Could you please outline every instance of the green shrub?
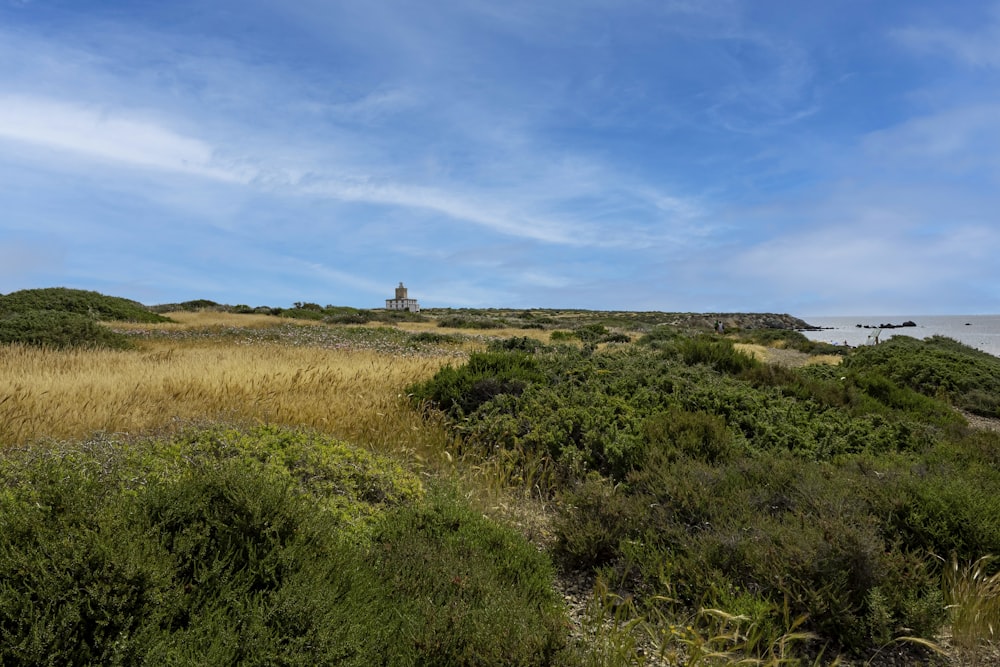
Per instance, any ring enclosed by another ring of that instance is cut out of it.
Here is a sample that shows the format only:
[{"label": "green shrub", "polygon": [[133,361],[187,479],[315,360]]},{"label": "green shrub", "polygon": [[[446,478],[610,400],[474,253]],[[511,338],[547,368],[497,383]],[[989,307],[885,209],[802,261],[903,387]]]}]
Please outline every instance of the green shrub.
[{"label": "green shrub", "polygon": [[591,474],[561,497],[562,510],[557,517],[554,528],[559,538],[553,550],[554,555],[564,566],[588,570],[611,563],[620,557],[622,542],[638,534],[643,514],[635,505],[637,499],[623,492],[621,487],[595,473]]},{"label": "green shrub", "polygon": [[237,306],[231,307],[205,299],[198,299],[180,303],[164,304],[159,304],[150,307],[150,310],[157,313],[174,312],[181,311],[194,312],[206,310],[213,311],[224,311],[229,310],[233,312],[241,312],[249,311],[249,306]]},{"label": "green shrub", "polygon": [[317,321],[322,321],[327,317],[322,310],[317,310],[305,308],[292,308],[290,309],[283,309],[279,314],[280,317]]},{"label": "green shrub", "polygon": [[365,324],[375,320],[376,316],[372,311],[343,307],[328,307],[325,312],[327,322],[335,324]]},{"label": "green shrub", "polygon": [[525,480],[542,459],[548,472],[543,490],[558,500],[555,555],[563,567],[616,572],[636,599],[680,617],[741,600],[754,610],[756,627],[773,639],[798,628],[814,633],[820,642],[860,655],[876,649],[883,640],[905,634],[933,638],[943,619],[939,562],[929,554],[955,551],[967,562],[985,553],[1000,553],[1000,434],[970,431],[936,391],[879,369],[905,366],[913,352],[904,344],[870,359],[863,354],[840,367],[776,368],[748,360],[727,341],[707,336],[692,339],[658,328],[639,345],[588,352],[556,346],[520,358],[525,369],[516,391],[474,393],[472,366],[448,369],[423,386],[421,396],[446,408],[467,401],[470,408],[452,423],[465,451],[502,458],[505,466],[523,464]]},{"label": "green shrub", "polygon": [[[749,591],[771,610],[766,621],[775,637],[790,631],[790,620],[806,615],[805,628],[847,651],[864,651],[887,633],[896,636],[905,628],[932,637],[944,616],[932,558],[895,540],[892,527],[882,521],[882,506],[893,493],[875,488],[850,469],[827,467],[820,469],[792,458],[770,456],[715,466],[687,458],[650,464],[631,475],[626,496],[615,503],[617,521],[605,513],[581,511],[583,504],[571,511],[579,516],[560,522],[560,545],[578,543],[582,524],[619,543],[610,558],[628,559],[623,567],[639,577],[642,587],[660,591],[686,607],[710,606],[730,610],[733,597]],[[601,563],[609,559],[609,546],[605,545]]]},{"label": "green shrub", "polygon": [[604,325],[599,323],[593,323],[577,327],[574,331],[575,336],[580,340],[584,342],[590,342],[594,343],[599,342],[610,333]]},{"label": "green shrub", "polygon": [[486,348],[490,351],[498,352],[509,351],[518,351],[528,353],[534,353],[545,348],[545,344],[533,338],[523,336],[519,337],[513,337],[496,340],[490,342]]},{"label": "green shrub", "polygon": [[487,318],[474,318],[459,316],[449,316],[438,319],[438,326],[442,327],[466,329],[497,329],[509,327],[509,323],[503,320]]},{"label": "green shrub", "polygon": [[434,332],[420,332],[410,336],[411,341],[419,343],[427,343],[437,345],[451,345],[460,344],[463,340],[462,335],[448,334],[442,334]]},{"label": "green shrub", "polygon": [[519,394],[529,382],[543,380],[536,358],[524,352],[515,352],[495,352],[473,353],[465,365],[458,368],[447,366],[441,369],[431,381],[409,388],[409,392],[417,402],[429,401],[450,415],[457,418],[471,414],[481,405],[502,394]]},{"label": "green shrub", "polygon": [[1000,417],[1000,358],[981,352],[950,339],[936,336],[921,341],[905,336],[894,336],[880,345],[857,348],[844,362],[845,368],[869,374],[874,374],[929,397],[947,396],[954,404],[973,413],[987,416]]},{"label": "green shrub", "polygon": [[145,322],[169,322],[168,318],[153,312],[137,302],[117,297],[106,296],[97,292],[63,288],[45,288],[16,291],[0,297],[0,314],[21,314],[33,311],[57,311],[87,316],[94,320]]},{"label": "green shrub", "polygon": [[552,664],[566,649],[566,636],[560,602],[551,585],[553,573],[548,559],[514,532],[490,522],[466,506],[454,491],[438,488],[431,494],[429,503],[405,507],[388,514],[373,539],[372,555],[374,570],[387,585],[391,603],[389,611],[397,620],[386,620],[398,628],[392,649],[404,660],[398,664],[481,665],[515,665]]},{"label": "green shrub", "polygon": [[654,349],[672,349],[677,342],[683,338],[683,334],[671,327],[661,326],[657,326],[650,331],[639,338],[638,343],[643,346],[647,346]]},{"label": "green shrub", "polygon": [[752,356],[735,348],[734,344],[729,339],[716,339],[710,336],[700,336],[680,340],[677,345],[677,349],[684,362],[689,365],[704,364],[724,373],[737,374],[746,371],[760,363]]},{"label": "green shrub", "polygon": [[647,419],[644,425],[644,432],[648,450],[652,455],[675,459],[680,456],[703,460],[713,464],[728,460],[734,453],[733,439],[727,428],[725,420],[716,415],[703,412],[691,412],[678,408],[672,408],[665,412],[657,414]]},{"label": "green shrub", "polygon": [[99,324],[91,317],[70,312],[37,310],[0,315],[0,344],[19,344],[60,348],[82,347],[93,348],[129,349],[132,345],[125,336]]},{"label": "green shrub", "polygon": [[5,664],[369,664],[530,665],[572,664],[560,602],[551,589],[552,569],[546,558],[513,532],[499,527],[467,507],[459,494],[438,489],[424,496],[416,479],[389,462],[328,439],[297,431],[212,429],[173,440],[132,443],[109,441],[7,452],[0,460],[0,663]]}]

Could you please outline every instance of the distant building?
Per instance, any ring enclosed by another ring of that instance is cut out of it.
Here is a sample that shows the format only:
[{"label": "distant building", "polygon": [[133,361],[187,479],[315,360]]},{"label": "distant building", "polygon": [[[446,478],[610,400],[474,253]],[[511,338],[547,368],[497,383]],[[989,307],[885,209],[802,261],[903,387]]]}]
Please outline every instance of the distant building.
[{"label": "distant building", "polygon": [[395,291],[395,298],[386,300],[385,310],[407,311],[416,313],[420,311],[420,307],[417,300],[408,298],[408,290],[401,281]]}]

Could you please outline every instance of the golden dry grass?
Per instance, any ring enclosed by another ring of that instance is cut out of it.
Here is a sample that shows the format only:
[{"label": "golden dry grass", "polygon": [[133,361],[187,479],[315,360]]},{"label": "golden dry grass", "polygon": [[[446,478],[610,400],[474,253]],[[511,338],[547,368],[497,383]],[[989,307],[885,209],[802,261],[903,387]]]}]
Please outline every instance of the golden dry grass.
[{"label": "golden dry grass", "polygon": [[207,311],[181,311],[165,313],[173,322],[152,324],[115,322],[113,328],[129,330],[144,330],[148,329],[163,330],[219,329],[230,327],[245,328],[262,328],[291,323],[307,326],[313,326],[320,323],[315,321],[284,318],[263,314],[239,314],[227,312]]},{"label": "golden dry grass", "polygon": [[[133,434],[181,427],[192,422],[219,421],[307,426],[377,450],[423,457],[442,452],[448,437],[442,426],[424,421],[417,412],[407,408],[403,390],[411,383],[430,377],[447,359],[443,357],[396,357],[370,350],[335,350],[272,344],[238,345],[209,341],[174,341],[146,342],[140,351],[58,351],[19,346],[0,346],[0,445],[21,445],[45,439],[80,439],[99,431]],[[156,327],[186,326],[162,324]]]},{"label": "golden dry grass", "polygon": [[430,332],[444,334],[457,334],[479,339],[494,338],[529,337],[546,343],[550,342],[552,331],[537,329],[504,328],[492,329],[469,329],[445,327],[438,326],[435,320],[426,322],[401,322],[397,325],[399,329],[415,333]]},{"label": "golden dry grass", "polygon": [[842,362],[842,357],[835,355],[812,355],[782,346],[766,346],[758,344],[744,343],[734,343],[735,348],[748,354],[760,361],[794,367],[799,366],[819,364],[837,365]]},{"label": "golden dry grass", "polygon": [[843,360],[843,357],[839,355],[812,355],[806,363],[806,365],[822,364],[835,366],[841,364]]},{"label": "golden dry grass", "polygon": [[1000,639],[1000,572],[995,571],[994,563],[996,559],[991,556],[985,556],[969,564],[960,564],[954,554],[950,563],[945,563],[943,584],[949,615],[952,642],[959,650],[967,654],[972,664],[996,664],[995,662],[979,663],[978,658],[981,653],[989,654],[995,659],[997,646]]}]

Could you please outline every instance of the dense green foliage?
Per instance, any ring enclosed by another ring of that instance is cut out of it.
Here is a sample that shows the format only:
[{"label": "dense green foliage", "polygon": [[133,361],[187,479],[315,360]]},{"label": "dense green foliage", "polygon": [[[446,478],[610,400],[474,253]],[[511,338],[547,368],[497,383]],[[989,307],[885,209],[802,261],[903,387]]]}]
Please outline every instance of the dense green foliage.
[{"label": "dense green foliage", "polygon": [[250,310],[248,306],[243,306],[231,307],[206,299],[197,299],[179,303],[165,304],[158,304],[149,308],[154,312],[160,313],[169,312],[183,312],[212,311],[225,311],[238,308]]},{"label": "dense green foliage", "polygon": [[49,310],[29,310],[31,311],[0,314],[0,344],[19,344],[60,348],[79,347],[102,347],[116,349],[125,349],[131,346],[130,341],[124,336],[98,323],[89,316],[75,313]]},{"label": "dense green foliage", "polygon": [[511,396],[519,394],[530,382],[543,380],[544,376],[538,371],[538,363],[534,356],[521,350],[493,351],[472,354],[466,363],[459,368],[446,366],[436,375],[434,381],[426,385],[411,388],[413,397],[418,401],[427,401],[457,418],[472,414],[480,406],[499,395]]},{"label": "dense green foliage", "polygon": [[655,311],[642,312],[630,311],[599,311],[567,309],[449,308],[423,308],[422,314],[441,320],[452,317],[469,321],[486,321],[503,322],[509,328],[560,330],[573,330],[597,326],[624,332],[648,333],[665,326],[675,330],[691,332],[703,332],[714,331],[713,323],[724,319],[727,331],[753,330],[762,331],[779,329],[789,331],[799,328],[807,328],[808,324],[800,319],[787,315],[752,313],[679,313]]},{"label": "dense green foliage", "polygon": [[[860,350],[845,365],[789,369],[762,364],[739,352],[727,339],[657,330],[637,345],[597,352],[567,348],[501,351],[471,357],[467,366],[443,369],[434,379],[412,390],[417,399],[434,402],[451,415],[466,452],[489,458],[500,452],[528,469],[547,471],[531,479],[560,501],[556,554],[565,568],[600,568],[646,604],[670,615],[709,606],[746,614],[779,635],[790,630],[789,620],[806,614],[806,626],[825,642],[850,651],[868,652],[899,633],[933,637],[944,617],[938,555],[954,553],[963,561],[1000,551],[1000,436],[987,432],[971,432],[941,397],[942,378],[967,377],[971,389],[984,360],[973,350],[931,339]],[[977,385],[981,404],[1000,398],[992,382]],[[899,369],[922,368],[920,382]]]},{"label": "dense green foliage", "polygon": [[973,413],[1000,418],[1000,358],[970,348],[949,338],[934,336],[922,341],[904,336],[893,336],[884,343],[859,349],[847,362],[846,367],[886,378],[928,396],[945,396],[956,405]]},{"label": "dense green foliage", "polygon": [[131,346],[126,337],[100,325],[98,321],[163,322],[170,320],[152,312],[140,303],[121,298],[104,296],[96,292],[62,288],[47,288],[17,291],[0,297],[0,344],[10,343],[64,348],[73,347],[101,347],[121,349]]},{"label": "dense green foliage", "polygon": [[438,327],[468,329],[499,329],[512,326],[508,321],[502,319],[498,319],[478,317],[469,317],[455,315],[438,318],[437,323]]},{"label": "dense green foliage", "polygon": [[323,307],[313,303],[303,303],[299,302],[289,309],[280,308],[258,309],[253,312],[265,310],[268,314],[295,319],[302,319],[320,321],[332,324],[365,324],[371,322],[381,322],[390,324],[403,321],[423,321],[427,319],[418,313],[412,313],[408,311],[389,311],[378,309],[361,309],[343,306],[328,305]]},{"label": "dense green foliage", "polygon": [[97,292],[63,288],[45,288],[17,291],[0,297],[0,314],[25,313],[32,311],[56,311],[88,316],[92,319],[104,321],[156,322],[165,322],[170,320],[156,313],[137,302],[119,297],[106,296]]},{"label": "dense green foliage", "polygon": [[400,665],[563,664],[570,659],[547,559],[519,537],[469,509],[459,495],[439,488],[425,494],[415,477],[393,464],[325,438],[295,431],[259,429],[248,432],[214,429],[163,442],[131,443],[110,440],[5,453],[0,464],[0,663],[7,665],[94,664],[165,664]]}]

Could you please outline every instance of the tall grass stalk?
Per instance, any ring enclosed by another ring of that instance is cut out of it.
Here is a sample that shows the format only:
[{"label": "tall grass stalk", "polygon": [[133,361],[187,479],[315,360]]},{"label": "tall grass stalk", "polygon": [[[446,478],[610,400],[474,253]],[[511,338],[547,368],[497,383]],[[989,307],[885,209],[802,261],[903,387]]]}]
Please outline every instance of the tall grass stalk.
[{"label": "tall grass stalk", "polygon": [[[639,604],[630,596],[618,594],[604,576],[598,576],[584,621],[585,635],[594,649],[590,656],[590,664],[606,667],[653,664],[730,667],[741,666],[768,667],[809,665],[800,648],[817,640],[816,634],[802,630],[806,617],[791,618],[786,604],[785,612],[784,633],[776,637],[748,616],[733,614],[714,608],[704,608],[692,617],[684,619],[673,618],[662,610],[671,607],[672,600],[655,596],[645,604]],[[812,660],[811,664],[833,666],[841,664],[840,657],[828,659],[821,650]]]},{"label": "tall grass stalk", "polygon": [[955,554],[944,569],[943,586],[951,627],[952,640],[956,647],[964,652],[977,652],[981,649],[995,649],[1000,631],[1000,572],[989,573],[996,558],[992,556],[984,556],[967,565],[960,564]]}]

